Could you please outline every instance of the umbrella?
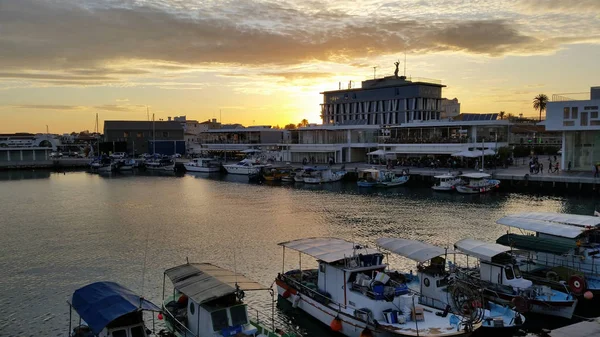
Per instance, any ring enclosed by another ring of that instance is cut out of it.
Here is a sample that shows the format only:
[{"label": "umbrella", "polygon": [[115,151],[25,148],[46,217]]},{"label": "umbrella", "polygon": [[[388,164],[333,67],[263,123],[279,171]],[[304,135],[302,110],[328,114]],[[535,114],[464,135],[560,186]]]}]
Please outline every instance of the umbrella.
[{"label": "umbrella", "polygon": [[463,157],[472,158],[479,157],[481,154],[474,151],[465,150],[457,153],[452,154],[451,156],[456,157]]},{"label": "umbrella", "polygon": [[386,154],[386,152],[380,149],[379,150],[373,151],[368,153],[368,155],[376,155],[381,156]]},{"label": "umbrella", "polygon": [[252,153],[261,152],[260,150],[252,149],[247,149],[240,151],[243,153]]}]

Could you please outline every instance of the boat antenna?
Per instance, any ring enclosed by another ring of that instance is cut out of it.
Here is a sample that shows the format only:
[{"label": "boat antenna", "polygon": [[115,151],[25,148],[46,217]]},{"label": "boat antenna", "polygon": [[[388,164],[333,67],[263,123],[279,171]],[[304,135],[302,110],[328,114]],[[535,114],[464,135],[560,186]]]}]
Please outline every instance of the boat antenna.
[{"label": "boat antenna", "polygon": [[406,78],[406,52],[404,52],[404,75]]},{"label": "boat antenna", "polygon": [[375,66],[373,67],[374,73],[374,79],[376,79],[376,72],[377,66]]},{"label": "boat antenna", "polygon": [[147,255],[149,239],[149,231],[147,228],[146,233],[146,240],[144,252],[144,256],[142,272],[142,283],[141,290],[140,305],[140,309],[142,305],[142,301],[144,297],[144,293],[145,275],[146,267]]}]

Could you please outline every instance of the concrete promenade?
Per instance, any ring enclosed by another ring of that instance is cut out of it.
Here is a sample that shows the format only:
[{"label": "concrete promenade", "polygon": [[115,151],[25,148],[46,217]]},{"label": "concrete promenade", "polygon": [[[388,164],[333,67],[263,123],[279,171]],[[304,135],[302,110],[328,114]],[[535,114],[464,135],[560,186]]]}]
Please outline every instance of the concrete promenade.
[{"label": "concrete promenade", "polygon": [[584,321],[553,330],[549,334],[550,337],[583,337],[600,336],[600,320],[596,319],[592,321]]}]

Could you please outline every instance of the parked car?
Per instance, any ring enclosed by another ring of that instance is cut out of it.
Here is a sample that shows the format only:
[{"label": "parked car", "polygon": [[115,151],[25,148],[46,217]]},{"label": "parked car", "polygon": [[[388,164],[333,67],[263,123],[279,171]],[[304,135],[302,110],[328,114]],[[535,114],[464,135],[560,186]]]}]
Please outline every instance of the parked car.
[{"label": "parked car", "polygon": [[50,158],[60,158],[64,155],[62,153],[58,152],[51,152],[50,154]]},{"label": "parked car", "polygon": [[122,159],[127,157],[127,154],[124,152],[116,152],[112,154],[109,156],[113,159]]}]

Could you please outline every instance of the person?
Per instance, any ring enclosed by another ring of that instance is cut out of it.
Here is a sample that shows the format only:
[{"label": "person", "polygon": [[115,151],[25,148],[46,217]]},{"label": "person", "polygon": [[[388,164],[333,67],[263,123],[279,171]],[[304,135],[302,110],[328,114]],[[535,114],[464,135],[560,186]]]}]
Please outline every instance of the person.
[{"label": "person", "polygon": [[475,165],[475,170],[478,170],[479,168],[479,160],[476,160]]},{"label": "person", "polygon": [[596,165],[594,163],[592,166],[593,177],[596,178],[598,177],[598,172],[597,168],[598,169]]},{"label": "person", "polygon": [[[568,163],[568,171],[570,171],[572,166],[572,164],[570,160]],[[558,163],[557,161],[556,167],[558,168]]]},{"label": "person", "polygon": [[543,174],[544,166],[542,162],[540,162],[539,165],[539,170],[540,174]]},{"label": "person", "polygon": [[552,167],[553,167],[551,158],[549,156],[548,161],[549,161],[548,168],[548,173],[551,173],[552,171]]},{"label": "person", "polygon": [[[560,163],[556,162],[555,167],[555,173],[559,173],[559,164]],[[571,162],[569,162],[569,166],[568,168],[570,171]]]}]

